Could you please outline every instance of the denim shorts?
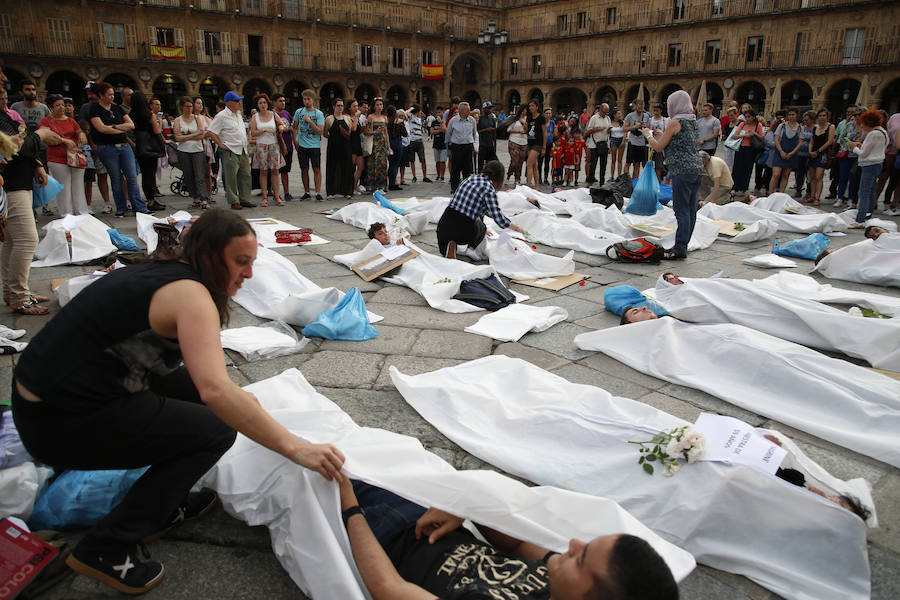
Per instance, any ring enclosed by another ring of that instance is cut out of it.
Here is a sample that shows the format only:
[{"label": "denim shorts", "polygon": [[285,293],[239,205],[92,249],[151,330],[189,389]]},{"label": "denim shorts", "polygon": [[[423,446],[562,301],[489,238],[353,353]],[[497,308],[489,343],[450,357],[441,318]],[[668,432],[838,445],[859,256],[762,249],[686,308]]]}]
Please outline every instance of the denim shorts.
[{"label": "denim shorts", "polygon": [[609,140],[609,146],[612,147],[617,147],[622,145],[624,138],[625,137],[610,137]]},{"label": "denim shorts", "polygon": [[435,162],[447,162],[448,151],[446,148],[438,149],[433,149],[434,158]]}]

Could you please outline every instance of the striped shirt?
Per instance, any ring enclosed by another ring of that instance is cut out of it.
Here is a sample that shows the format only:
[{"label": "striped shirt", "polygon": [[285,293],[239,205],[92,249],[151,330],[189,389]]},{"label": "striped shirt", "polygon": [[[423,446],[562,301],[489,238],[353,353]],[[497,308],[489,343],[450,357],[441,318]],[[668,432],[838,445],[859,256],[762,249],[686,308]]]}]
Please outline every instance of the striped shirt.
[{"label": "striped shirt", "polygon": [[489,177],[483,174],[476,174],[463,181],[459,186],[450,202],[449,207],[470,218],[476,220],[487,214],[494,220],[499,227],[506,228],[511,224],[510,220],[503,214],[499,207],[496,191]]}]

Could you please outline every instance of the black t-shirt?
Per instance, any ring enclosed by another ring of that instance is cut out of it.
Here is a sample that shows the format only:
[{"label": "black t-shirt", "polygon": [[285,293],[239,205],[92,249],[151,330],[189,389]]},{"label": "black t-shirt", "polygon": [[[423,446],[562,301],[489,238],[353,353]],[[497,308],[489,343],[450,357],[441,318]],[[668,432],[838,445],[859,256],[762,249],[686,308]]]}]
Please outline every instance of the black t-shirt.
[{"label": "black t-shirt", "polygon": [[[112,126],[124,123],[125,112],[118,104],[112,104],[109,110],[105,109],[98,103],[93,103],[88,114],[90,119],[98,116],[104,125]],[[92,132],[92,139],[98,145],[108,145],[126,143],[126,136],[124,132],[119,134],[107,134],[98,132],[95,128]]]},{"label": "black t-shirt", "polygon": [[528,114],[526,120],[526,128],[528,140],[528,145],[543,145],[543,131],[547,122],[542,114],[535,117]]},{"label": "black t-shirt", "polygon": [[72,410],[93,407],[113,399],[148,389],[150,376],[168,374],[181,364],[181,355],[177,341],[161,337],[149,327],[149,306],[154,293],[166,284],[183,279],[201,280],[189,265],[179,262],[149,262],[116,270],[100,278],[82,291],[60,310],[35,336],[21,355],[15,370],[15,377],[29,390],[49,404]]},{"label": "black t-shirt", "polygon": [[[478,129],[492,128],[496,130],[497,126],[497,117],[493,114],[484,114],[479,118],[478,125]],[[495,147],[495,141],[496,131],[489,131],[479,133],[479,147]]]},{"label": "black t-shirt", "polygon": [[407,529],[385,545],[385,550],[402,577],[444,600],[494,600],[498,598],[513,600],[548,600],[550,596],[549,580],[546,565],[543,561],[512,557],[478,540],[466,530],[461,528],[446,535],[433,544],[429,544],[426,537],[418,541],[415,536],[415,524],[411,524]]},{"label": "black t-shirt", "polygon": [[435,118],[434,122],[433,122],[431,131],[433,138],[433,149],[446,149],[446,144],[445,140],[446,134],[440,131],[441,123],[440,119]]}]

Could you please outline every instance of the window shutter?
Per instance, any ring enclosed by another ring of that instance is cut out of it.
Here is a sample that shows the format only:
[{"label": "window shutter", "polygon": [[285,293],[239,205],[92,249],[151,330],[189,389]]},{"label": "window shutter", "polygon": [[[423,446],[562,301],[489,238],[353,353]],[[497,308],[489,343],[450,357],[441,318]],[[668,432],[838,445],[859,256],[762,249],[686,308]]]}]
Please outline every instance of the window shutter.
[{"label": "window shutter", "polygon": [[249,64],[249,57],[248,34],[237,34],[240,39],[240,48],[241,54],[239,62],[245,65]]},{"label": "window shutter", "polygon": [[184,29],[182,28],[174,28],[174,37],[175,45],[183,47],[185,46],[185,42]]},{"label": "window shutter", "polygon": [[441,64],[439,55],[439,51],[435,50],[432,55],[432,61],[433,59],[435,65],[439,65]]},{"label": "window shutter", "polygon": [[[221,32],[222,62],[224,64],[230,64],[232,61],[231,36],[231,32]],[[246,36],[245,41],[246,43]]]},{"label": "window shutter", "polygon": [[362,66],[361,63],[361,44],[354,44],[355,58],[355,64],[357,70]]},{"label": "window shutter", "polygon": [[387,52],[387,71],[389,72],[392,70],[393,66],[393,47],[389,46]]},{"label": "window shutter", "polygon": [[200,29],[195,29],[196,50],[197,60],[200,62],[208,62],[208,59],[206,55],[205,48],[204,30]]},{"label": "window shutter", "polygon": [[136,29],[134,24],[125,24],[125,44],[127,49],[133,49],[136,44]]},{"label": "window shutter", "polygon": [[148,41],[150,45],[155,45],[158,43],[157,32],[157,28],[154,26],[148,26]]},{"label": "window shutter", "polygon": [[404,71],[408,73],[411,68],[411,48],[404,48],[403,53],[403,65]]},{"label": "window shutter", "polygon": [[97,31],[98,45],[98,49],[101,49],[105,47],[105,33],[104,28],[105,26],[103,22],[97,22]]},{"label": "window shutter", "polygon": [[373,70],[376,72],[380,72],[382,71],[380,55],[380,45],[375,45],[372,50],[373,60]]}]

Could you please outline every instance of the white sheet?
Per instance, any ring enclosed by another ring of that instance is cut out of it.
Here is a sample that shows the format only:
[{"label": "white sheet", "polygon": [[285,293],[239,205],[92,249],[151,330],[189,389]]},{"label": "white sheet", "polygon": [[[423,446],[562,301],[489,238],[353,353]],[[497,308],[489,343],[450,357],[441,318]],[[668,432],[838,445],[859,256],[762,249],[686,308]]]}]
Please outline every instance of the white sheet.
[{"label": "white sheet", "polygon": [[368,202],[358,202],[348,205],[328,216],[328,218],[341,221],[362,229],[367,229],[372,223],[379,222],[384,223],[389,231],[406,232],[412,235],[418,235],[425,231],[435,229],[438,220],[451,199],[438,197],[421,203],[416,199],[412,199],[399,203],[406,207],[403,216],[376,203]]},{"label": "white sheet", "polygon": [[852,305],[874,309],[885,315],[896,317],[900,316],[900,298],[879,294],[851,290],[835,287],[830,284],[819,284],[816,280],[809,276],[791,272],[782,271],[762,279],[755,279],[755,283],[801,298],[827,303]]},{"label": "white sheet", "polygon": [[849,225],[838,216],[832,213],[802,215],[786,214],[748,205],[741,202],[732,202],[724,205],[709,203],[699,209],[698,214],[713,220],[719,219],[748,224],[765,219],[777,222],[779,231],[803,233],[842,231],[846,230]]},{"label": "white sheet", "polygon": [[790,259],[770,253],[766,254],[761,254],[756,256],[743,259],[742,263],[752,266],[763,268],[793,268],[797,267],[797,263]]},{"label": "white sheet", "polygon": [[900,287],[900,233],[884,233],[876,240],[867,239],[841,248],[824,257],[814,269],[826,277],[875,285]]},{"label": "white sheet", "polygon": [[[621,212],[615,205],[604,207],[600,205],[587,205],[571,219],[588,227],[605,231],[630,239],[645,235],[630,226],[650,222],[656,222],[673,227],[677,227],[674,211],[669,207],[665,207],[652,216],[635,215]],[[708,219],[698,215],[688,247],[689,252],[709,247],[717,239],[719,231],[718,227],[710,223]],[[660,238],[660,242],[663,247],[669,249],[674,246],[676,233],[674,232]]]},{"label": "white sheet", "polygon": [[[345,294],[334,287],[321,288],[300,273],[295,264],[274,251],[260,246],[253,268],[253,277],[245,281],[233,299],[251,313],[257,316],[274,320],[279,320],[300,327],[304,327],[317,319],[320,313],[337,305]],[[374,323],[384,319],[368,311],[370,323]]]},{"label": "white sheet", "polygon": [[[407,287],[422,295],[431,307],[450,313],[476,312],[482,309],[466,302],[452,298],[458,291],[462,281],[470,279],[487,277],[494,273],[494,269],[489,265],[475,265],[460,260],[448,259],[425,252],[407,240],[408,245],[419,252],[419,256],[404,263],[382,279],[390,283]],[[377,240],[372,240],[362,250],[352,253],[334,256],[335,261],[348,267],[374,256],[382,251],[383,247]],[[528,300],[527,296],[517,294],[517,301]]]},{"label": "white sheet", "polygon": [[[745,225],[744,229],[734,236],[728,236],[720,235],[718,239],[724,241],[735,243],[747,243],[772,238],[778,230],[778,223],[769,219],[762,219]],[[698,220],[705,217],[698,215]]]},{"label": "white sheet", "polygon": [[251,362],[283,356],[298,352],[309,343],[309,339],[305,337],[298,338],[297,333],[286,323],[279,321],[272,321],[261,326],[252,326],[226,329],[220,332],[222,347],[237,351],[247,360]]},{"label": "white sheet", "polygon": [[281,230],[294,230],[301,227],[270,217],[260,217],[247,219],[247,220],[256,233],[259,243],[268,248],[273,248],[289,246],[296,246],[300,245],[305,246],[319,245],[329,243],[328,240],[314,233],[310,234],[311,241],[307,242],[287,243],[277,243],[275,236],[275,232]]},{"label": "white sheet", "polygon": [[780,213],[786,213],[786,208],[794,208],[803,206],[801,203],[795,200],[788,194],[780,192],[776,192],[768,196],[760,196],[750,203],[750,206],[764,210]]},{"label": "white sheet", "polygon": [[[568,195],[564,194],[560,195],[559,192],[552,194],[548,194],[523,185],[519,185],[511,192],[527,198],[533,198],[538,200],[541,206],[541,210],[551,212],[555,214],[563,214],[568,215],[577,213],[581,209],[581,205],[585,199],[579,194],[572,196],[573,202],[570,204]],[[590,201],[589,194],[586,200]]]},{"label": "white sheet", "polygon": [[[599,387],[571,383],[520,359],[492,356],[417,376],[405,376],[392,366],[391,377],[404,398],[434,426],[469,452],[509,472],[536,482],[615,498],[664,537],[691,552],[700,563],[747,576],[786,598],[809,600],[862,600],[870,597],[865,524],[858,517],[819,496],[747,466],[705,462],[685,466],[673,477],[647,476],[637,463],[638,448],[627,441],[650,439],[656,432],[689,423],[637,401],[612,396]],[[861,478],[842,483],[806,457],[788,438],[777,435],[805,470],[829,488],[859,496],[865,505],[873,506],[868,486]]]},{"label": "white sheet", "polygon": [[782,422],[832,442],[896,466],[900,463],[900,382],[843,360],[829,358],[813,350],[739,325],[729,324],[698,325],[664,318],[577,335],[574,341],[578,348],[602,352],[642,372],[667,381],[701,390],[748,410]]},{"label": "white sheet", "polygon": [[[340,408],[319,393],[293,368],[277,376],[246,387],[272,416],[299,437],[314,442],[335,444],[346,455],[345,474],[390,490],[420,504],[434,506],[557,551],[565,550],[571,537],[587,539],[608,533],[627,532],[647,539],[668,563],[678,581],[694,568],[693,557],[660,538],[611,501],[551,487],[528,487],[494,471],[456,471],[438,456],[425,450],[417,439],[383,430],[359,427]],[[369,597],[357,572],[340,515],[337,485],[240,436],[207,477],[206,482],[217,490],[227,511],[252,525],[267,524],[276,556],[296,584],[315,600],[362,600]]]},{"label": "white sheet", "polygon": [[512,222],[520,226],[526,233],[527,239],[546,245],[559,248],[566,248],[594,254],[603,255],[608,247],[612,244],[626,240],[624,236],[610,232],[586,227],[574,219],[559,218],[545,211],[528,211],[512,217]]},{"label": "white sheet", "polygon": [[569,317],[567,311],[559,307],[553,306],[535,306],[515,303],[481,317],[474,325],[466,327],[464,331],[492,338],[503,342],[516,341],[529,331],[540,332],[546,330]]},{"label": "white sheet", "polygon": [[499,273],[511,279],[523,280],[557,276],[571,275],[575,269],[575,264],[573,259],[574,251],[570,251],[564,257],[557,257],[541,253],[532,248],[532,244],[511,236],[509,232],[503,230],[499,234],[492,232],[486,238],[485,249],[492,267]]},{"label": "white sheet", "polygon": [[[111,241],[108,232],[109,226],[90,215],[67,216],[51,221],[42,228],[47,232],[34,251],[35,260],[31,264],[31,268],[84,262],[105,256],[118,250]],[[71,247],[66,238],[67,230],[71,236]]]},{"label": "white sheet", "polygon": [[681,286],[658,282],[654,297],[674,318],[696,323],[735,323],[786,340],[818,349],[841,352],[868,361],[873,367],[900,372],[900,319],[881,319],[854,317],[844,311],[773,288],[743,279],[711,278],[707,279],[687,279]]}]

